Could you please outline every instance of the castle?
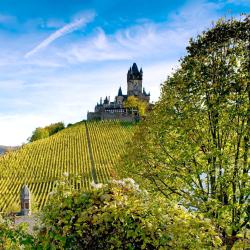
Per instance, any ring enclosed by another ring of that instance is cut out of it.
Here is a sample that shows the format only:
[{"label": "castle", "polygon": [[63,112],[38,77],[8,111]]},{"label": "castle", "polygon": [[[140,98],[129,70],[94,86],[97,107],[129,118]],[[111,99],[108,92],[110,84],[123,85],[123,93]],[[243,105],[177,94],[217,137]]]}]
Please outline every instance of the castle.
[{"label": "castle", "polygon": [[124,106],[125,101],[131,96],[136,96],[139,100],[146,101],[148,104],[150,100],[150,93],[146,93],[145,89],[142,86],[143,72],[141,67],[140,72],[135,62],[132,66],[128,71],[127,76],[127,95],[123,94],[121,87],[119,88],[118,93],[113,102],[110,102],[110,98],[106,97],[103,101],[100,97],[100,102],[95,107],[95,112],[88,112],[87,117],[88,120],[114,120],[116,119],[126,121],[133,121],[139,118],[138,110],[132,110],[132,111]]}]

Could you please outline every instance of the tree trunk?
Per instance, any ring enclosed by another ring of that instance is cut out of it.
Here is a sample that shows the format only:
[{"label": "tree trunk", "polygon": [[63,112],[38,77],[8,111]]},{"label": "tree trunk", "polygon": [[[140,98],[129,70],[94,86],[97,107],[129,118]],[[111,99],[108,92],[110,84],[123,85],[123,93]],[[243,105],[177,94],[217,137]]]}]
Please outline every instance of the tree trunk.
[{"label": "tree trunk", "polygon": [[237,233],[234,231],[233,230],[232,236],[225,237],[227,238],[225,240],[226,250],[231,250],[233,247],[238,238],[236,236]]}]

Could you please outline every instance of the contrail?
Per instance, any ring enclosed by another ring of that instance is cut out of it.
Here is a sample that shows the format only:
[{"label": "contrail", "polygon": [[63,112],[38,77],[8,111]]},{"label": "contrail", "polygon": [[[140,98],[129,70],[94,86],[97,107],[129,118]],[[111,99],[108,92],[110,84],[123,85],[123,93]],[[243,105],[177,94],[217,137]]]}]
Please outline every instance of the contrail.
[{"label": "contrail", "polygon": [[26,53],[24,57],[27,58],[33,55],[42,49],[46,48],[47,46],[57,39],[63,36],[76,30],[81,27],[85,26],[85,25],[93,20],[95,15],[94,13],[88,13],[87,15],[76,20],[64,26],[52,34],[47,38],[44,40],[33,49],[27,53]]}]

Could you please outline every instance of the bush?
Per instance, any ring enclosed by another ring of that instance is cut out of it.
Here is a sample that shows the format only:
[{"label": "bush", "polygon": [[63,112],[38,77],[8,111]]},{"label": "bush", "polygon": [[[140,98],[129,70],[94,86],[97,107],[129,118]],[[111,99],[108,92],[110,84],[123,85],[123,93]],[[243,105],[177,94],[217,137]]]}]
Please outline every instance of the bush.
[{"label": "bush", "polygon": [[31,142],[42,139],[49,137],[49,132],[44,128],[39,128],[41,127],[37,128],[36,128],[32,135],[30,139],[30,143]]},{"label": "bush", "polygon": [[106,185],[99,184],[90,192],[71,191],[66,185],[60,186],[55,194],[53,194],[42,216],[43,227],[40,229],[39,236],[41,243],[44,247],[55,249],[198,249],[219,244],[218,239],[210,225],[210,221],[205,221],[192,215],[179,206],[171,204],[165,205],[160,198],[151,199],[145,191],[141,191],[132,179],[125,179],[121,181],[114,181]]},{"label": "bush", "polygon": [[45,127],[46,130],[48,131],[49,135],[50,136],[56,133],[65,128],[65,126],[63,122],[57,122],[59,123],[55,123]]},{"label": "bush", "polygon": [[34,130],[30,139],[27,139],[31,142],[35,141],[37,140],[46,138],[54,134],[55,134],[61,130],[65,128],[65,127],[64,123],[60,122],[49,125],[43,128],[40,127],[35,129],[35,132]]},{"label": "bush", "polygon": [[0,215],[0,249],[10,250],[21,249],[34,249],[35,244],[34,237],[31,235],[27,233],[27,225],[23,223],[16,226],[14,224],[11,220],[5,219],[3,219]]}]

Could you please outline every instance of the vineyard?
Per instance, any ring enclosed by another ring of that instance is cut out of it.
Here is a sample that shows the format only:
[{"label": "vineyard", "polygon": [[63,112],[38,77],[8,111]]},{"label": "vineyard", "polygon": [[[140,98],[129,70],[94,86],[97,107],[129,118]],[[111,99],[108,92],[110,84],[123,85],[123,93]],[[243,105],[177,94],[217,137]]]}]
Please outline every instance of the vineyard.
[{"label": "vineyard", "polygon": [[0,157],[0,212],[10,211],[16,208],[20,208],[20,190],[23,185],[27,183],[32,195],[32,203],[36,204],[38,210],[42,209],[49,197],[49,194],[55,186],[57,181],[66,173],[70,176],[74,176],[71,181],[73,186],[86,190],[90,190],[92,181],[104,183],[111,178],[116,176],[116,165],[119,161],[122,154],[125,152],[126,144],[132,137],[135,126],[117,121],[106,121],[102,122],[82,122],[68,128],[48,138],[40,140],[24,145],[18,150],[7,153]]}]

